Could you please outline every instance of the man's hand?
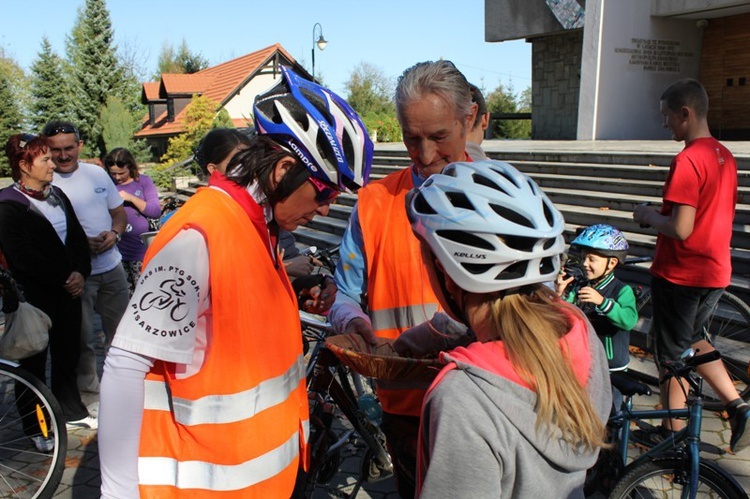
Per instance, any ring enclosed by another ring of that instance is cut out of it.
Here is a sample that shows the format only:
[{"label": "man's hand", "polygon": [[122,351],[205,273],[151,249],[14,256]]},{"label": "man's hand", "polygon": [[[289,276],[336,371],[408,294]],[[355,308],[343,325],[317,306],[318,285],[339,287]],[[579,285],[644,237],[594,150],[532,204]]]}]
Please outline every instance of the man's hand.
[{"label": "man's hand", "polygon": [[348,322],[344,330],[344,334],[358,334],[371,345],[377,345],[377,339],[370,324],[365,320],[361,318],[355,318]]},{"label": "man's hand", "polygon": [[298,256],[284,260],[283,263],[289,276],[293,278],[308,275],[312,273],[317,261],[310,257],[305,255],[298,255]]},{"label": "man's hand", "polygon": [[68,277],[63,287],[73,298],[79,298],[83,293],[85,280],[83,276],[78,271],[73,271]]},{"label": "man's hand", "polygon": [[587,286],[580,289],[578,293],[578,301],[584,303],[591,303],[599,307],[605,300],[603,296],[597,291],[593,287]]},{"label": "man's hand", "polygon": [[117,243],[117,237],[113,230],[101,232],[99,235],[88,238],[91,253],[95,255],[102,253],[112,248]]}]

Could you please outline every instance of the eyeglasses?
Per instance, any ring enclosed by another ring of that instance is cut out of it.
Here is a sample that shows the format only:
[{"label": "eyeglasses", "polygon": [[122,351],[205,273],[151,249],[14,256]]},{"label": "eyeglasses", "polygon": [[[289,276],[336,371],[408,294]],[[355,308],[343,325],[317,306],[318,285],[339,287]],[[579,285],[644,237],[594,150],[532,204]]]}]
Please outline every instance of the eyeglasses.
[{"label": "eyeglasses", "polygon": [[312,184],[316,192],[315,201],[322,204],[323,203],[331,202],[339,195],[340,191],[326,184],[319,180],[312,177],[309,177],[307,180]]},{"label": "eyeglasses", "polygon": [[56,127],[50,128],[45,128],[42,132],[43,135],[50,137],[54,136],[61,133],[68,134],[72,133],[79,137],[79,132],[75,126],[69,125],[64,125]]},{"label": "eyeglasses", "polygon": [[105,162],[105,166],[109,168],[110,167],[116,166],[122,168],[129,167],[130,163],[126,161],[118,160],[106,160]]}]

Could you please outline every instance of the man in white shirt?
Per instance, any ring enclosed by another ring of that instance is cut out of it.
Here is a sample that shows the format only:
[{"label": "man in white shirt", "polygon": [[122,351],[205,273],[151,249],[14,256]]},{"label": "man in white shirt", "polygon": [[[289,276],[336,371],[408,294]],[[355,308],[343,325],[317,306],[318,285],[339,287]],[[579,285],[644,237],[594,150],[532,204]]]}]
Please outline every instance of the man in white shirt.
[{"label": "man in white shirt", "polygon": [[[91,254],[92,272],[86,283],[82,299],[83,311],[81,338],[82,351],[78,367],[78,384],[81,392],[99,393],[99,380],[96,367],[95,339],[93,324],[95,310],[101,316],[102,324],[106,337],[106,348],[111,342],[118,324],[127,306],[129,296],[126,276],[121,264],[121,256],[117,248],[117,244],[128,223],[122,200],[113,182],[104,169],[98,166],[77,161],[83,144],[77,129],[72,123],[64,121],[50,121],[41,132],[48,138],[52,159],[56,166],[53,184],[61,188],[70,199],[78,219],[87,235]],[[92,418],[85,426],[96,429],[96,420]]]}]

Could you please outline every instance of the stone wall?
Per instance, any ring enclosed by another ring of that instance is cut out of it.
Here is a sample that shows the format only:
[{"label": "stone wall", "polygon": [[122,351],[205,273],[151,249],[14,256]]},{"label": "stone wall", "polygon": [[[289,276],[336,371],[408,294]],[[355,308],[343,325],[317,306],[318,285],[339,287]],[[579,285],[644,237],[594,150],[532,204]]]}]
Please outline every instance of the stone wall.
[{"label": "stone wall", "polygon": [[575,140],[577,135],[577,123],[580,83],[581,56],[582,52],[583,29],[569,32],[532,39],[532,139],[545,140]]}]

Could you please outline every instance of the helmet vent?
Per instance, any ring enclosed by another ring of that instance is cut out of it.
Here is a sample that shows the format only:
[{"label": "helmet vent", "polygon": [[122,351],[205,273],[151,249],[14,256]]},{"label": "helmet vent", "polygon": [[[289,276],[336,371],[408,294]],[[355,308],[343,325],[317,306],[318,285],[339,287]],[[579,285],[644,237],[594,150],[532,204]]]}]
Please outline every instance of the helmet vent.
[{"label": "helmet vent", "polygon": [[468,198],[464,193],[456,192],[446,192],[446,195],[454,207],[459,208],[470,210],[475,210],[475,208]]},{"label": "helmet vent", "polygon": [[496,280],[510,280],[523,278],[526,274],[527,271],[528,261],[519,261],[507,267],[497,275]]},{"label": "helmet vent", "polygon": [[503,218],[511,222],[524,227],[531,228],[535,228],[532,222],[527,218],[521,215],[517,212],[513,210],[500,205],[494,204],[489,204],[490,208],[496,213]]},{"label": "helmet vent", "polygon": [[446,239],[469,247],[492,251],[496,249],[491,243],[482,238],[463,231],[444,230],[435,231],[438,236]]},{"label": "helmet vent", "polygon": [[543,210],[545,218],[550,226],[554,226],[554,216],[552,210],[550,206],[550,203],[545,200],[544,202],[543,200]]},{"label": "helmet vent", "polygon": [[533,251],[536,244],[538,240],[534,238],[530,238],[517,236],[511,236],[499,235],[499,236],[507,247],[519,251],[529,252]]},{"label": "helmet vent", "polygon": [[553,257],[546,257],[541,259],[540,265],[539,269],[540,275],[544,275],[551,274],[555,273],[555,267]]},{"label": "helmet vent", "polygon": [[545,250],[547,250],[551,248],[555,245],[556,241],[555,237],[551,239],[548,239],[544,241],[543,248]]},{"label": "helmet vent", "polygon": [[472,177],[474,183],[499,191],[506,195],[510,195],[507,191],[486,177],[482,175],[474,174]]},{"label": "helmet vent", "polygon": [[416,194],[416,197],[413,202],[413,207],[416,212],[422,214],[430,215],[434,215],[437,213],[425,199],[421,191]]},{"label": "helmet vent", "polygon": [[490,270],[494,266],[490,264],[476,264],[462,263],[462,267],[470,273],[475,275],[482,274]]},{"label": "helmet vent", "polygon": [[[336,122],[330,112],[329,112],[327,103],[318,95],[312,92],[305,88],[300,87],[300,90],[304,97],[313,104],[316,110],[321,113],[326,121],[329,125]],[[302,110],[304,111],[306,115],[306,111]]]}]

